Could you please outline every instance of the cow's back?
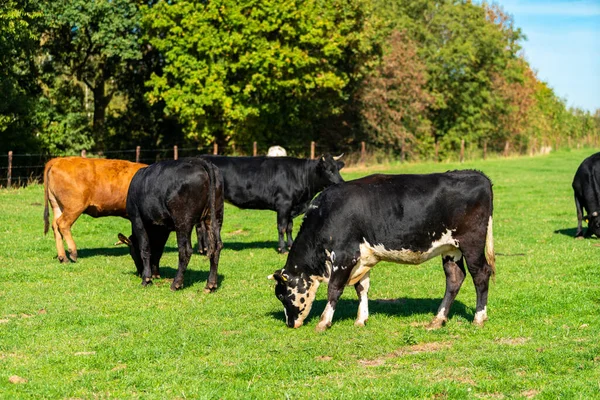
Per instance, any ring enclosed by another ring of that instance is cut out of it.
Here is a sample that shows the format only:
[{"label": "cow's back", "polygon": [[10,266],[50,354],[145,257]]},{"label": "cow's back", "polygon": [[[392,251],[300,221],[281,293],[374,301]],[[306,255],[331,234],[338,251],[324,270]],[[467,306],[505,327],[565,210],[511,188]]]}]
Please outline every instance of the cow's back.
[{"label": "cow's back", "polygon": [[578,168],[575,174],[572,185],[576,195],[580,197],[585,202],[584,206],[588,209],[591,207],[600,206],[600,153],[595,153],[584,160]]},{"label": "cow's back", "polygon": [[49,195],[54,197],[62,207],[80,211],[95,217],[112,215],[117,216],[125,216],[127,190],[134,174],[145,165],[122,160],[93,159],[74,157],[52,159],[47,165],[47,183]]},{"label": "cow's back", "polygon": [[305,218],[295,246],[301,247],[298,242],[304,230],[310,230],[321,237],[321,241],[325,242],[331,237],[336,237],[343,242],[361,242],[365,240],[371,243],[382,244],[390,248],[410,248],[417,251],[426,251],[432,242],[442,237],[447,230],[455,231],[470,228],[464,225],[465,216],[469,215],[473,218],[484,218],[485,225],[492,213],[492,196],[491,183],[485,175],[476,171],[457,171],[445,173],[422,175],[374,175],[326,188],[311,204]]}]

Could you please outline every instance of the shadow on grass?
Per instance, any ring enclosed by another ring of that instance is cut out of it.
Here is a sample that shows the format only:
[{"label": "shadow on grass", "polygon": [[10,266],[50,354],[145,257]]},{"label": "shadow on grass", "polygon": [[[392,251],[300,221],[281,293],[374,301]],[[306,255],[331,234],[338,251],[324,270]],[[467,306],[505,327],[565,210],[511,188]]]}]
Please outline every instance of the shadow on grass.
[{"label": "shadow on grass", "polygon": [[[207,263],[206,269],[200,270],[191,269],[188,267],[184,274],[184,285],[182,290],[192,287],[198,283],[204,288],[209,275],[209,266]],[[160,266],[159,268],[161,279],[153,279],[153,284],[160,286],[166,285],[166,284],[170,285],[177,273],[177,269],[169,266]],[[217,285],[220,286],[224,280],[224,275],[220,274],[217,274]],[[132,270],[123,273],[137,276],[137,272],[132,261]],[[141,284],[141,277],[140,282]]]},{"label": "shadow on grass", "polygon": [[575,227],[573,228],[559,229],[554,231],[555,234],[561,234],[566,236],[575,237],[577,230],[577,228]]},{"label": "shadow on grass", "polygon": [[[369,299],[369,313],[370,319],[377,314],[384,314],[398,316],[409,316],[417,314],[428,314],[433,318],[437,311],[442,299],[440,298],[399,298],[395,299]],[[333,322],[348,319],[355,320],[357,315],[359,300],[353,300],[341,299],[337,305]],[[459,301],[454,301],[449,314],[450,319],[456,316],[460,316],[468,320],[472,320],[474,316],[472,310]],[[304,323],[308,323],[314,319],[319,319],[321,314],[325,308],[328,300],[316,300],[310,313]],[[285,315],[283,310],[275,312],[270,312],[271,317],[285,322]]]},{"label": "shadow on grass", "polygon": [[256,242],[234,242],[223,240],[224,250],[242,251],[248,249],[272,249],[276,251],[278,246],[278,242],[274,241]]}]

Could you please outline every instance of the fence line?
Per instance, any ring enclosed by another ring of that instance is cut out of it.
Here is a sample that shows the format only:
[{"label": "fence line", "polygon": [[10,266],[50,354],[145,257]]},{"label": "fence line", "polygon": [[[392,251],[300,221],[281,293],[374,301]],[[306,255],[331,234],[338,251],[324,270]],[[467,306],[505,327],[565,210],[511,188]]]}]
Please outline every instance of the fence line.
[{"label": "fence line", "polygon": [[[41,182],[45,163],[53,158],[67,156],[90,157],[106,157],[134,161],[148,164],[167,159],[178,159],[179,157],[196,156],[200,154],[217,154],[221,153],[228,155],[244,155],[243,148],[233,146],[220,149],[216,142],[211,146],[200,148],[180,148],[176,145],[172,148],[150,149],[144,149],[137,145],[135,149],[113,150],[104,151],[89,155],[85,149],[78,154],[56,155],[41,153],[14,154],[10,150],[7,155],[0,155],[0,187],[20,186],[35,182]],[[561,141],[552,142],[553,148],[547,140],[540,144],[535,137],[524,152],[512,143],[506,141],[501,155],[509,156],[511,152],[518,151],[523,154],[545,154],[551,149],[566,147]],[[288,154],[303,157],[307,155],[312,159],[321,154],[328,153],[327,149],[319,146],[315,141],[311,141],[309,146],[287,146]],[[353,163],[363,164],[368,161],[366,144],[363,140],[354,156],[346,155],[345,159]],[[598,138],[589,135],[574,143],[569,138],[568,143],[568,148],[574,147],[578,148],[587,146],[598,147],[599,143]],[[470,160],[475,153],[476,158],[482,157],[485,161],[488,156],[488,141],[484,140],[482,149],[483,153],[473,152],[473,147],[468,146]],[[463,138],[460,143],[460,150],[456,156],[459,162],[464,162],[467,144]],[[254,157],[259,154],[259,148],[257,142],[253,142],[251,153]],[[435,142],[434,147],[435,161],[439,161],[439,143]],[[32,159],[37,159],[37,164],[31,163]],[[6,162],[1,161],[6,157]]]}]

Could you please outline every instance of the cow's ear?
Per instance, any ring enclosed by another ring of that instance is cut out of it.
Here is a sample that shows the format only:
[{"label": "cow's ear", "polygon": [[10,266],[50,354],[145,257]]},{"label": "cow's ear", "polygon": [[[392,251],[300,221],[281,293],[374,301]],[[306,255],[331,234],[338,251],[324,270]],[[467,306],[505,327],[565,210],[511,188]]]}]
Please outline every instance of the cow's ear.
[{"label": "cow's ear", "polygon": [[268,276],[267,278],[271,280],[275,280],[278,282],[282,283],[287,282],[287,278],[282,272],[282,270],[278,270],[273,273],[273,274]]},{"label": "cow's ear", "polygon": [[118,234],[118,239],[119,239],[121,243],[127,244],[129,246],[133,245],[132,244],[130,240],[125,236],[121,233]]}]

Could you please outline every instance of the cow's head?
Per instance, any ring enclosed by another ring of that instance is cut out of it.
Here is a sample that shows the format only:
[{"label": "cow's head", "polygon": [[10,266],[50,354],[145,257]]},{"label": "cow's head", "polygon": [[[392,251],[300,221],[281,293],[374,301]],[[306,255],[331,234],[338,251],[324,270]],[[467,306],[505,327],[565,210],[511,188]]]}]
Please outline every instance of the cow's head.
[{"label": "cow's head", "polygon": [[344,166],[344,162],[339,159],[344,155],[333,157],[328,154],[324,154],[326,155],[321,156],[318,162],[317,170],[320,177],[326,183],[326,187],[327,186],[339,183],[344,182],[344,181],[339,172]]},{"label": "cow's head", "polygon": [[121,233],[119,233],[118,236],[119,241],[123,243],[128,245],[131,257],[133,258],[136,268],[140,275],[143,270],[143,265],[140,254],[139,247],[136,239],[133,235],[128,238]]},{"label": "cow's head", "polygon": [[595,234],[599,239],[600,237],[600,213],[597,211],[595,211],[586,216],[585,219],[588,223],[588,228],[590,235]]},{"label": "cow's head", "polygon": [[267,278],[276,281],[275,292],[276,297],[283,303],[287,326],[293,328],[297,328],[301,326],[308,315],[312,306],[318,286],[320,282],[312,277],[302,273],[298,275],[291,275],[282,268]]}]

